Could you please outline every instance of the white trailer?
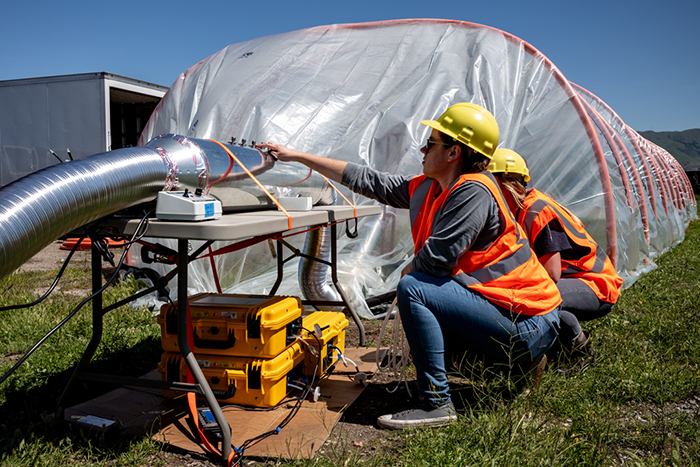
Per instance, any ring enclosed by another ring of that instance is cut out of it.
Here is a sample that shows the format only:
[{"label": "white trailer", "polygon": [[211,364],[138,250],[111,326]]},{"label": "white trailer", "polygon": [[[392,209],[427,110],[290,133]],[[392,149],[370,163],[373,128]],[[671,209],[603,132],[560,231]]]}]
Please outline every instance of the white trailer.
[{"label": "white trailer", "polygon": [[104,72],[0,81],[0,187],[36,171],[72,158],[77,159],[101,152],[137,145],[138,139],[146,123],[168,88],[163,86]]}]

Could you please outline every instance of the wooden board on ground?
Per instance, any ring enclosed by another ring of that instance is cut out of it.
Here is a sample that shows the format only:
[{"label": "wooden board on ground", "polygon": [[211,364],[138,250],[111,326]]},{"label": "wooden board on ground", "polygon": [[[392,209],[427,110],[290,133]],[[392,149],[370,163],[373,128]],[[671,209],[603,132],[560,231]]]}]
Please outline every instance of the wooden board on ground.
[{"label": "wooden board on ground", "polygon": [[[178,402],[163,398],[159,390],[146,388],[125,386],[114,390],[101,396],[66,409],[64,413],[64,420],[81,428],[104,431],[111,430],[116,430],[133,435],[138,435],[155,432],[182,416],[184,407]],[[160,374],[154,370],[141,378],[160,380]]]},{"label": "wooden board on ground", "polygon": [[[269,436],[246,449],[244,455],[255,457],[309,458],[321,447],[346,408],[359,396],[364,388],[350,379],[348,375],[337,374],[323,380],[320,388],[325,397],[321,397],[318,402],[304,401],[300,409],[287,425],[277,434]],[[239,448],[245,441],[276,429],[292,410],[291,403],[270,411],[257,411],[234,408],[224,408],[223,412],[232,429],[232,445]],[[190,451],[207,453],[194,439],[184,416],[154,435],[154,439]]]},{"label": "wooden board on ground", "polygon": [[[81,427],[101,429],[100,423],[111,423],[108,429],[121,429],[132,434],[143,433],[153,433],[153,439],[193,452],[205,452],[193,436],[187,421],[188,416],[185,399],[169,400],[163,398],[157,390],[124,387],[66,410],[64,419]],[[323,380],[320,386],[322,395],[317,402],[306,400],[292,419],[279,433],[268,437],[247,448],[243,455],[257,457],[310,458],[321,447],[342,415],[343,411],[359,397],[364,387],[353,379],[356,370],[352,362],[346,367],[340,362],[331,376]],[[248,440],[278,427],[293,408],[291,403],[282,405],[275,410],[255,411],[229,407],[222,410],[232,429],[232,444],[237,447]],[[376,371],[375,348],[346,348],[345,357],[357,365],[360,371],[370,376]],[[156,370],[144,377],[157,379],[161,376]]]}]

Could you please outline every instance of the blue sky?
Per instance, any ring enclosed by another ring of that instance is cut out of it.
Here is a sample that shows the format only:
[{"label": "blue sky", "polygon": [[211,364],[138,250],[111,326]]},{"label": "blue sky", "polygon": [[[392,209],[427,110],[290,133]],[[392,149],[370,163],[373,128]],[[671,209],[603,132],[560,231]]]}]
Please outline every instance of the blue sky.
[{"label": "blue sky", "polygon": [[679,131],[700,127],[700,1],[592,0],[586,2],[537,0],[521,1],[492,0],[477,2],[444,0],[436,3],[410,0],[298,1],[180,1],[72,1],[56,2],[27,0],[3,6],[0,33],[0,80],[5,80],[103,71],[168,86],[186,69],[228,45],[262,36],[327,24],[352,23],[407,18],[439,18],[474,22],[504,30],[530,43],[550,59],[569,80],[584,87],[607,102],[626,123],[638,131]]}]

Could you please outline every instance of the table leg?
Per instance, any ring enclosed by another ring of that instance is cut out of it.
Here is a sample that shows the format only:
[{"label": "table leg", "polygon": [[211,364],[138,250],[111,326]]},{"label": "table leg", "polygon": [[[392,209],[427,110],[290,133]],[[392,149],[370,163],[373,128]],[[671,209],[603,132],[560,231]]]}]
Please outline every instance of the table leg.
[{"label": "table leg", "polygon": [[283,257],[284,253],[283,244],[279,240],[276,242],[277,250],[277,278],[270,292],[271,295],[275,295],[282,281],[284,273],[283,266],[284,268],[284,262]]},{"label": "table leg", "polygon": [[92,288],[93,296],[92,301],[92,334],[91,339],[82,356],[65,387],[57,405],[60,408],[74,381],[79,374],[91,360],[100,344],[103,333],[103,322],[102,293],[97,293],[102,287],[102,257],[99,251],[93,243],[91,253],[91,266]]},{"label": "table leg", "polygon": [[182,355],[197,384],[199,385],[203,395],[215,419],[221,428],[222,444],[222,456],[225,463],[231,452],[231,432],[230,427],[197,362],[196,358],[192,352],[187,341],[188,325],[187,320],[188,288],[188,239],[178,239],[178,344]]}]

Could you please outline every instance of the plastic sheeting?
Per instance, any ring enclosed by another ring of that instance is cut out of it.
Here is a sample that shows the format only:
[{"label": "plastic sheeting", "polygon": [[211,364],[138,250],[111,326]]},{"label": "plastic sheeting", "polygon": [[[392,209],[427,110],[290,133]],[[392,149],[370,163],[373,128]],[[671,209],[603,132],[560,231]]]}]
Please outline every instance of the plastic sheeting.
[{"label": "plastic sheeting", "polygon": [[[164,132],[227,141],[231,138],[277,142],[298,150],[367,165],[390,173],[415,174],[421,173],[421,149],[430,132],[419,120],[434,119],[456,102],[475,102],[491,111],[500,125],[500,147],[512,148],[527,159],[532,177],[531,185],[551,195],[578,216],[598,243],[605,248],[627,286],[653,266],[654,257],[683,240],[686,225],[698,215],[686,174],[669,154],[643,139],[596,96],[568,82],[550,60],[526,42],[503,31],[472,23],[441,20],[401,20],[375,23],[324,26],[260,38],[228,46],[180,75],[155,111],[141,137],[144,142]],[[407,213],[386,208],[381,216],[361,220],[358,239],[341,238],[339,279],[360,296],[369,297],[394,290],[402,265],[411,258],[413,248]],[[215,259],[223,290],[257,294],[268,290],[274,279],[274,261],[269,246],[265,244]],[[209,261],[198,261],[192,266],[193,290],[215,290]],[[298,293],[294,264],[288,264],[286,278],[280,293]],[[374,203],[362,196],[344,192],[354,204]]]}]

